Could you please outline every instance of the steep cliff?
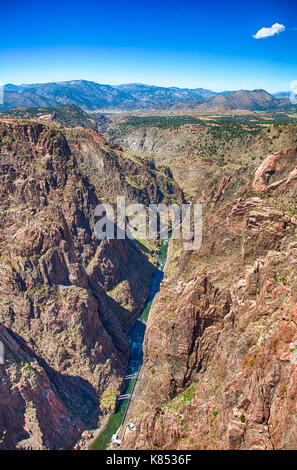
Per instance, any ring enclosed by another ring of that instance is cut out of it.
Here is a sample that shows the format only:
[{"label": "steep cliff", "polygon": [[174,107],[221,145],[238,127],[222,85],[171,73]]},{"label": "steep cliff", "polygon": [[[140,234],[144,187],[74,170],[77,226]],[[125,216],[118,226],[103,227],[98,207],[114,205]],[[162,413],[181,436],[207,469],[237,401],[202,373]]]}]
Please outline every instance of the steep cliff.
[{"label": "steep cliff", "polygon": [[122,448],[141,449],[296,449],[297,375],[296,354],[297,340],[297,205],[297,149],[293,147],[268,156],[246,180],[243,185],[240,178],[234,179],[233,194],[221,190],[229,181],[216,185],[221,198],[213,200],[203,218],[203,242],[200,251],[184,252],[180,241],[171,241],[171,257],[160,291],[149,317],[144,346],[144,362],[128,419],[136,423],[137,431],[126,433]]},{"label": "steep cliff", "polygon": [[[125,326],[142,308],[148,294],[151,276],[154,269],[143,246],[128,240],[106,240],[99,243],[94,236],[94,209],[100,201],[115,203],[115,195],[127,195],[128,200],[155,202],[180,196],[180,192],[170,178],[158,171],[151,171],[135,159],[109,147],[95,131],[85,129],[61,130],[55,127],[27,121],[3,120],[0,124],[0,192],[1,210],[0,233],[0,306],[1,340],[5,346],[6,358],[5,365],[0,365],[1,382],[0,405],[0,448],[70,448],[86,426],[96,427],[102,394],[107,389],[114,397],[122,385],[130,348],[125,333]],[[131,183],[131,179],[140,181],[138,185]]]},{"label": "steep cliff", "polygon": [[[175,180],[183,190],[188,198],[201,201],[206,206],[216,194],[223,179],[229,179],[226,189],[230,196],[241,186],[243,186],[251,174],[263,161],[267,154],[273,154],[296,144],[296,133],[297,125],[293,122],[280,122],[278,117],[258,116],[245,116],[226,119],[222,118],[189,116],[163,116],[129,117],[122,122],[114,123],[107,133],[108,139],[120,146],[126,151],[130,152],[144,159],[149,158],[154,160],[157,167],[169,166]],[[200,127],[195,133],[195,124]],[[191,119],[194,126],[191,126]]]}]

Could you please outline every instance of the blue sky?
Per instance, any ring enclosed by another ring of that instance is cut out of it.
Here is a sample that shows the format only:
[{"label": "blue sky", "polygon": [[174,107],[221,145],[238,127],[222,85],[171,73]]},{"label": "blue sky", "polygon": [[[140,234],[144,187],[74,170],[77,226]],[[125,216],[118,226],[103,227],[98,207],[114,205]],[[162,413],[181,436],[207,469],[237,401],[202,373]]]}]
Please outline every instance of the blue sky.
[{"label": "blue sky", "polygon": [[[0,53],[0,81],[7,83],[29,83],[83,79],[112,84],[139,82],[164,86],[197,87],[209,88],[218,91],[238,89],[264,88],[271,92],[289,89],[290,82],[297,79],[297,2],[284,0],[216,1],[170,0],[131,1],[85,0],[17,1],[1,4]],[[251,36],[263,27],[269,27],[276,22],[285,25],[285,31],[277,35],[263,39],[255,39]]]}]

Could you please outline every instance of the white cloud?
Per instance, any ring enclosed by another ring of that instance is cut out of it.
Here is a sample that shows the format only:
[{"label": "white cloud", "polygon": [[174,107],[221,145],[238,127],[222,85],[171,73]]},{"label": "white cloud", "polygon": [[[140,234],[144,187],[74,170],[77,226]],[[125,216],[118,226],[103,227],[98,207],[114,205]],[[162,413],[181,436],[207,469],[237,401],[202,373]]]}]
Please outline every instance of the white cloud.
[{"label": "white cloud", "polygon": [[282,32],[285,31],[285,27],[283,24],[275,23],[270,28],[264,27],[258,30],[256,34],[253,35],[253,38],[258,39],[264,38],[268,37],[273,36]]}]

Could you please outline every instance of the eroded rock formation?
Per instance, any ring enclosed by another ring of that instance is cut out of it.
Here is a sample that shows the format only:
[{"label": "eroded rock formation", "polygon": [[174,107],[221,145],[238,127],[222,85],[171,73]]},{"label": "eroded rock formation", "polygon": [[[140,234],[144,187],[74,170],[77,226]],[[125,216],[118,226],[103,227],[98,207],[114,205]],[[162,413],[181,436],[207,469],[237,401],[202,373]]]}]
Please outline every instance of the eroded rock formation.
[{"label": "eroded rock formation", "polygon": [[297,258],[296,220],[297,180],[296,176],[297,160],[297,149],[289,149],[272,156],[268,156],[246,183],[233,197],[224,198],[222,183],[217,187],[221,195],[218,205],[204,216],[204,241],[198,252],[183,252],[181,242],[172,240],[172,255],[157,299],[150,314],[144,348],[144,362],[129,419],[136,423],[137,432],[127,432],[122,448],[140,449],[296,449],[297,428],[296,424],[297,402],[297,367],[295,354],[297,342]]},{"label": "eroded rock formation", "polygon": [[0,448],[70,448],[86,426],[96,427],[100,408],[100,400],[104,389],[116,394],[122,384],[128,361],[130,348],[125,332],[126,325],[142,309],[148,294],[151,276],[154,269],[141,245],[128,240],[106,240],[99,242],[94,235],[94,209],[104,196],[104,202],[114,203],[117,195],[126,195],[129,201],[140,201],[156,202],[181,195],[173,181],[161,172],[148,170],[146,166],[126,154],[108,147],[105,140],[94,131],[86,129],[61,130],[53,126],[23,121],[5,120],[0,122],[0,189],[1,195],[0,248],[0,313],[1,335],[6,351],[5,365],[0,367]]}]

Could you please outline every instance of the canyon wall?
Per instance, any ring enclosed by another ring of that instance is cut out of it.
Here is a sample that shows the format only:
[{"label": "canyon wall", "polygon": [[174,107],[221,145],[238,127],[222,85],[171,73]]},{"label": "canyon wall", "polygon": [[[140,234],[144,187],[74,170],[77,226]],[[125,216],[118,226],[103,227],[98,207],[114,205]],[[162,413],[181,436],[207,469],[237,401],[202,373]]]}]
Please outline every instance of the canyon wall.
[{"label": "canyon wall", "polygon": [[132,402],[129,419],[136,424],[136,432],[127,431],[121,449],[296,449],[297,375],[296,357],[297,347],[297,205],[297,149],[293,147],[267,156],[253,173],[246,172],[245,181],[233,176],[233,196],[228,190],[229,178],[217,183],[217,193],[221,197],[209,197],[203,220],[203,242],[200,251],[184,252],[181,241],[172,241],[172,254],[157,298],[149,317],[144,346],[144,360],[135,397]]},{"label": "canyon wall", "polygon": [[[128,202],[157,202],[181,197],[181,192],[172,180],[157,170],[152,171],[129,155],[109,147],[104,139],[95,132],[87,129],[63,129],[35,122],[11,120],[0,121],[0,196],[1,210],[0,233],[0,312],[1,340],[5,346],[6,360],[4,365],[0,365],[1,382],[0,401],[0,448],[10,449],[18,448],[49,449],[68,448],[74,445],[84,428],[97,427],[98,416],[114,406],[116,394],[123,385],[123,378],[128,363],[130,348],[125,332],[126,326],[141,310],[148,295],[151,277],[155,268],[153,259],[143,245],[129,240],[97,240],[94,235],[94,208],[101,202],[115,203],[117,194],[126,196]],[[112,401],[106,404],[102,398],[107,390]]]}]

